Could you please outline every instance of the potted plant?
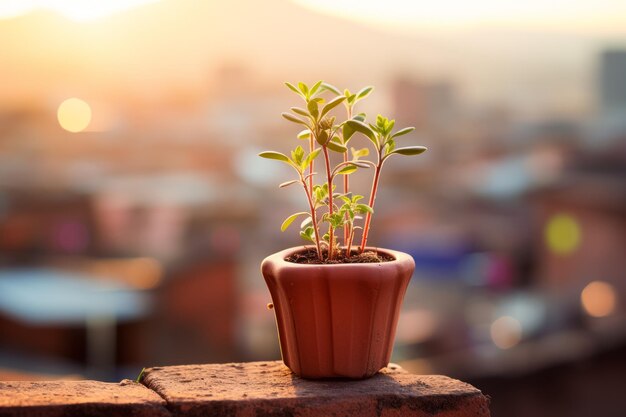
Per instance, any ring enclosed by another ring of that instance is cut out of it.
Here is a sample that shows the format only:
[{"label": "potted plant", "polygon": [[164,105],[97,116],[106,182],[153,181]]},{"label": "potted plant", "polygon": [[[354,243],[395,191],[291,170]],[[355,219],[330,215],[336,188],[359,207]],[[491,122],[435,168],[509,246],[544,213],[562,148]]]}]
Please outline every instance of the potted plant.
[{"label": "potted plant", "polygon": [[[262,152],[258,156],[279,161],[290,166],[296,174],[295,179],[280,184],[280,188],[297,185],[303,189],[308,209],[290,216],[281,224],[281,231],[286,230],[296,219],[300,219],[300,235],[309,245],[291,248],[269,256],[263,261],[261,269],[271,294],[277,322],[283,361],[297,375],[307,378],[345,377],[362,379],[373,375],[389,363],[401,303],[414,268],[414,261],[409,255],[392,250],[367,247],[368,239],[382,167],[394,155],[419,155],[427,149],[422,146],[396,147],[396,139],[413,131],[412,126],[394,131],[394,120],[378,115],[374,123],[368,123],[364,113],[354,113],[355,105],[370,94],[373,88],[368,86],[355,93],[346,90],[342,93],[331,85],[319,81],[310,87],[303,83],[285,85],[303,100],[305,107],[292,107],[290,113],[282,113],[283,118],[304,128],[296,137],[308,143],[308,151],[299,145],[288,155],[273,151]],[[354,194],[350,188],[349,176],[361,170],[372,173],[372,184],[366,205],[362,195]],[[369,147],[355,148],[351,146],[353,138],[363,135],[369,142]],[[346,111],[345,120],[339,122],[334,113],[342,103]],[[360,234],[360,245],[354,242]],[[331,158],[331,153],[340,154]]]}]

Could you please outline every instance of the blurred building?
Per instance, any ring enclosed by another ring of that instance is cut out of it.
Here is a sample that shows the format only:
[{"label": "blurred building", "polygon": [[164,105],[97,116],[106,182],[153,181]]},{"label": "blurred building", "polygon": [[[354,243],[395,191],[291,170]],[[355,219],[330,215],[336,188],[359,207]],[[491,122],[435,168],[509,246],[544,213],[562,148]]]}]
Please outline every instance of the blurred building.
[{"label": "blurred building", "polygon": [[434,132],[439,131],[448,126],[449,122],[455,118],[457,109],[455,90],[451,82],[447,81],[422,81],[407,77],[398,77],[393,80],[391,91],[393,106],[393,113],[399,125],[415,126],[418,131]]},{"label": "blurred building", "polygon": [[600,61],[599,84],[599,102],[601,111],[605,113],[626,112],[626,50],[614,49],[616,50],[607,50],[602,53]]}]

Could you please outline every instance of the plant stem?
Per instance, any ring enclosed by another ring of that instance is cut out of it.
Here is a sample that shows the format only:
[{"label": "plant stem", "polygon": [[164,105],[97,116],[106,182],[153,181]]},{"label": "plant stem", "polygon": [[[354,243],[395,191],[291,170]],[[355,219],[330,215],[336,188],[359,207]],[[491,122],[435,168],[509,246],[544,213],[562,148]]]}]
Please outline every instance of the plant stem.
[{"label": "plant stem", "polygon": [[319,230],[316,215],[316,210],[313,203],[312,199],[311,190],[307,187],[307,183],[303,179],[302,183],[307,199],[311,213],[312,222],[314,230],[315,236],[315,240],[318,257],[322,262],[323,260],[319,234]]},{"label": "plant stem", "polygon": [[[369,205],[373,210],[376,197],[382,164],[382,159],[381,161],[379,157],[379,162],[376,166],[371,191],[369,202]],[[360,253],[363,253],[367,243],[367,240],[370,227],[372,213],[368,212],[366,215],[360,249]]]},{"label": "plant stem", "polygon": [[[314,161],[312,160],[309,166],[309,178],[308,180],[309,184],[308,184],[310,192],[312,192],[313,188],[313,179]],[[309,152],[313,152],[315,149],[315,140],[312,133],[311,134],[309,144]],[[321,252],[320,255],[321,257]]]},{"label": "plant stem", "polygon": [[[313,203],[311,194],[313,189],[313,179],[314,161],[312,160],[309,167],[308,190],[306,182],[303,182],[312,217],[312,221],[315,233],[315,240],[319,261],[323,261],[319,234],[319,230],[317,222],[316,214],[316,210]],[[309,143],[309,152],[313,152],[315,149],[315,140],[311,132]]]},{"label": "plant stem", "polygon": [[[344,224],[344,229],[343,233],[344,239],[344,245],[347,251],[345,256],[350,257],[351,235],[351,226],[348,221],[348,215],[346,212],[346,221]],[[344,175],[343,182],[343,193],[347,195],[349,192],[349,175]],[[347,107],[348,120],[352,119],[352,106]],[[343,160],[345,164],[348,160],[348,152],[343,152]]]},{"label": "plant stem", "polygon": [[[349,223],[346,221],[343,228],[344,246],[348,245],[349,236],[350,232]],[[343,175],[343,193],[347,195],[349,191],[349,175]],[[348,162],[348,152],[343,152],[343,162],[346,163]],[[348,213],[345,214],[346,220],[348,219]]]},{"label": "plant stem", "polygon": [[348,238],[348,241],[346,245],[346,257],[350,257],[351,251],[352,242],[354,237],[354,229],[352,226],[350,229],[350,234]]},{"label": "plant stem", "polygon": [[[332,184],[333,180],[330,163],[330,157],[326,146],[322,146],[322,148],[324,155],[328,185],[328,200],[329,198],[328,207],[328,215],[330,219],[333,214],[334,204]],[[334,229],[331,222],[329,220],[329,248],[328,259],[331,260],[333,259],[333,251]]]}]

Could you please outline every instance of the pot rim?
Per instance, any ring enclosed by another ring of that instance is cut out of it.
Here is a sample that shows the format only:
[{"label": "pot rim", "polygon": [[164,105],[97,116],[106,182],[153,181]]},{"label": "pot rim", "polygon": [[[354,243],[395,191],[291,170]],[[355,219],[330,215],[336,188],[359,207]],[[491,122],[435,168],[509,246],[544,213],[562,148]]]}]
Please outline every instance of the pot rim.
[{"label": "pot rim", "polygon": [[394,259],[390,261],[380,262],[356,263],[319,264],[303,264],[286,261],[286,258],[295,253],[309,249],[316,249],[311,245],[300,245],[302,246],[293,247],[282,250],[266,257],[263,263],[270,261],[276,264],[283,264],[283,267],[287,266],[295,268],[356,268],[389,267],[394,267],[399,264],[404,263],[414,263],[413,258],[408,254],[400,251],[384,248],[367,246],[365,250],[372,250],[392,256]]}]

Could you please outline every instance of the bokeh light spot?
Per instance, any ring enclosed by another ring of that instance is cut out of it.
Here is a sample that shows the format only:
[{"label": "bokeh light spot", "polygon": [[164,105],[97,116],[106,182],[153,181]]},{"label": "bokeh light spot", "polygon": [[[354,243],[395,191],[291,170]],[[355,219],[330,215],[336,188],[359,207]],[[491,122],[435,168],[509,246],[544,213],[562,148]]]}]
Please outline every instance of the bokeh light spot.
[{"label": "bokeh light spot", "polygon": [[613,286],[607,282],[597,281],[593,281],[586,286],[581,293],[581,304],[586,313],[593,317],[604,317],[610,315],[615,310],[617,302],[616,292]]},{"label": "bokeh light spot", "polygon": [[85,251],[89,244],[89,232],[86,227],[82,222],[70,220],[59,222],[54,231],[54,242],[56,249],[58,249],[68,253],[79,253]]},{"label": "bokeh light spot", "polygon": [[580,246],[581,238],[581,232],[579,224],[573,216],[566,214],[557,214],[550,218],[546,225],[545,234],[546,243],[549,249],[553,252],[562,255],[566,255],[572,253]]},{"label": "bokeh light spot", "polygon": [[499,348],[504,349],[508,349],[518,344],[521,340],[522,334],[522,330],[520,322],[514,318],[509,316],[503,316],[494,321],[491,326],[490,332],[493,343]]},{"label": "bokeh light spot", "polygon": [[79,132],[88,127],[91,121],[92,113],[91,108],[87,102],[77,98],[71,98],[62,102],[58,108],[57,115],[60,126],[64,129],[70,132]]}]

